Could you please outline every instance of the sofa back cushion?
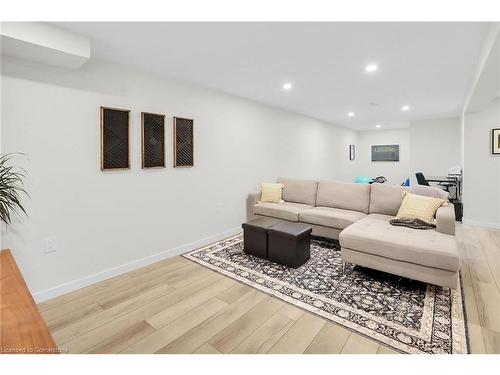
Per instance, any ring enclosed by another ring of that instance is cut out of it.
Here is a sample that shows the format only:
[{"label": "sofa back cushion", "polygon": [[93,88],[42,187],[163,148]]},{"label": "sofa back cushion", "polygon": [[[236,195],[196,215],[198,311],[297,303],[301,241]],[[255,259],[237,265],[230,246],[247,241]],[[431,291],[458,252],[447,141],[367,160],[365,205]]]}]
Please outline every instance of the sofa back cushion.
[{"label": "sofa back cushion", "polygon": [[396,216],[401,205],[402,201],[402,192],[409,189],[405,188],[407,187],[385,184],[372,183],[371,187],[369,212],[387,215]]},{"label": "sofa back cushion", "polygon": [[316,202],[316,206],[323,206],[351,210],[368,213],[370,198],[370,185],[366,184],[347,183],[323,180],[319,182]]},{"label": "sofa back cushion", "polygon": [[285,178],[280,177],[276,181],[284,185],[283,192],[283,199],[288,202],[302,203],[314,206],[316,199],[316,197],[318,182],[313,180],[304,180]]},{"label": "sofa back cushion", "polygon": [[449,193],[439,188],[432,186],[419,185],[415,185],[410,188],[410,192],[413,194],[431,197],[446,200],[448,200],[449,194]]}]

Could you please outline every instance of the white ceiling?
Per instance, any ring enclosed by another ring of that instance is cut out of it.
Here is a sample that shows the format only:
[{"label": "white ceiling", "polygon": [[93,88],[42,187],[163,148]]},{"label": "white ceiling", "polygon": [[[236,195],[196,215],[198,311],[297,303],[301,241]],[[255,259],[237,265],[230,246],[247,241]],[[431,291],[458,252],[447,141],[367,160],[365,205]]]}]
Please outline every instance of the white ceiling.
[{"label": "white ceiling", "polygon": [[[215,89],[355,129],[373,129],[378,122],[384,128],[406,127],[409,120],[455,116],[460,114],[466,91],[470,86],[483,40],[487,32],[488,23],[206,23],[56,23],[61,27],[86,36],[91,40],[93,57],[135,67],[149,72]],[[370,63],[378,63],[379,70],[374,74],[368,75],[363,68]],[[284,91],[281,87],[284,82],[292,82],[292,91]],[[411,105],[411,111],[401,112],[401,105]],[[346,114],[351,111],[356,112],[356,117],[348,118]]]}]

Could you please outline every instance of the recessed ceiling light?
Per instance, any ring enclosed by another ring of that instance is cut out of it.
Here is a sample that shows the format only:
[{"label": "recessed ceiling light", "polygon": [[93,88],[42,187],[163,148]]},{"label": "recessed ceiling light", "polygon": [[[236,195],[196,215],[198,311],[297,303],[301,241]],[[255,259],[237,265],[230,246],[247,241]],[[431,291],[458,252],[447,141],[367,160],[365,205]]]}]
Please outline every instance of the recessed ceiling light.
[{"label": "recessed ceiling light", "polygon": [[409,107],[411,106],[405,105],[401,107],[401,110],[403,111],[407,111],[411,108]]},{"label": "recessed ceiling light", "polygon": [[376,72],[378,70],[378,66],[375,64],[370,64],[366,66],[365,69],[366,72],[371,73]]},{"label": "recessed ceiling light", "polygon": [[288,82],[287,82],[283,84],[282,87],[285,90],[291,90],[292,88],[292,84]]},{"label": "recessed ceiling light", "polygon": [[354,117],[355,115],[355,113],[354,112],[351,112],[347,113],[347,116],[350,117]]},{"label": "recessed ceiling light", "polygon": [[377,128],[381,128],[381,126],[382,125],[378,124],[374,126]]}]

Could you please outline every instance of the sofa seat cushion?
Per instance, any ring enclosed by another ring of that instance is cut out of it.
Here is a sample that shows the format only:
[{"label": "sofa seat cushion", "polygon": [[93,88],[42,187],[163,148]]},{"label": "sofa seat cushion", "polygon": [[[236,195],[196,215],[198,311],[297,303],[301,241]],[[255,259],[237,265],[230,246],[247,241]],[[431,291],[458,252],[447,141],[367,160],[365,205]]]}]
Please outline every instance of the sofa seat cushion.
[{"label": "sofa seat cushion", "polygon": [[357,221],[367,216],[366,214],[360,212],[328,207],[316,207],[299,212],[299,221],[306,223],[320,225],[339,229],[343,229]]},{"label": "sofa seat cushion", "polygon": [[313,207],[309,205],[284,201],[286,202],[280,203],[258,203],[254,205],[254,213],[259,215],[277,218],[297,222],[298,220],[299,214],[301,211],[309,209]]},{"label": "sofa seat cushion", "polygon": [[384,220],[388,222],[393,219],[395,218],[395,216],[382,214],[374,213],[370,213],[369,216],[372,219],[380,220]]},{"label": "sofa seat cushion", "polygon": [[403,227],[392,226],[389,221],[379,217],[373,218],[369,215],[365,218],[360,220],[343,230],[339,237],[341,247],[387,258],[454,272],[460,270],[460,262],[455,237],[432,230],[420,230]]}]

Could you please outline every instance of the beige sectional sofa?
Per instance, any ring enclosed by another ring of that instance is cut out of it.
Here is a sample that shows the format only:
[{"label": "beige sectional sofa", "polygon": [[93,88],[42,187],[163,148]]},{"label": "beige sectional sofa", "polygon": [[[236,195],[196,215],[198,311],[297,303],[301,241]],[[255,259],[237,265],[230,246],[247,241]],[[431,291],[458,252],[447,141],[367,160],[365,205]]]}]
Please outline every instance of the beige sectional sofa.
[{"label": "beige sectional sofa", "polygon": [[260,192],[252,196],[253,215],[271,217],[281,220],[308,223],[312,228],[312,235],[340,240],[342,261],[355,264],[446,287],[456,288],[460,266],[460,261],[454,236],[455,226],[454,209],[452,205],[439,208],[436,215],[436,229],[420,230],[393,226],[389,222],[397,213],[402,201],[402,191],[405,187],[383,184],[360,184],[331,181],[298,180],[279,177],[278,182],[283,183],[283,203],[259,203]]}]

